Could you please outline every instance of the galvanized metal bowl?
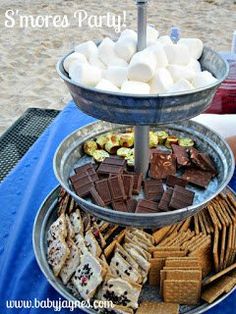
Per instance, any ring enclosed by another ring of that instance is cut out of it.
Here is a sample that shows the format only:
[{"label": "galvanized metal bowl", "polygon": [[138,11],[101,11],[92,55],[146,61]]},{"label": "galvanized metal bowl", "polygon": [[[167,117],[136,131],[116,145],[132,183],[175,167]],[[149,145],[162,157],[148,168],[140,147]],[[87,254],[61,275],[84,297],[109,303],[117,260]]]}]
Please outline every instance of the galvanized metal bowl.
[{"label": "galvanized metal bowl", "polygon": [[[75,301],[77,300],[67,288],[63,284],[61,280],[55,276],[47,261],[47,233],[50,226],[57,218],[57,206],[56,208],[57,200],[59,195],[60,187],[58,186],[46,197],[41,206],[35,218],[32,237],[33,247],[35,256],[39,266],[44,275],[48,281],[54,288],[57,292],[65,298],[70,301]],[[205,312],[216,305],[221,302],[236,290],[236,285],[232,290],[227,293],[223,295],[214,302],[212,304],[208,304],[202,300],[199,304],[194,306],[180,305],[180,314],[199,314]],[[150,301],[156,301],[160,302],[161,300],[160,296],[156,287],[152,287],[146,284],[142,290],[140,298],[141,301],[147,300]],[[93,309],[83,308],[84,312],[92,314],[97,314]]]},{"label": "galvanized metal bowl", "polygon": [[220,55],[215,52],[210,48],[204,47],[203,53],[199,61],[203,70],[208,70],[219,80],[215,83],[202,88],[179,93],[166,94],[146,95],[120,94],[122,93],[100,91],[94,88],[90,88],[81,84],[75,82],[69,78],[68,73],[64,70],[63,61],[72,51],[61,59],[57,65],[57,70],[59,75],[65,82],[77,106],[84,112],[100,120],[121,124],[136,125],[140,125],[163,124],[186,120],[196,116],[207,109],[215,94],[217,88],[228,75],[229,68],[227,63],[222,59]]},{"label": "galvanized metal bowl", "polygon": [[232,152],[226,142],[216,133],[202,125],[193,121],[187,121],[155,128],[156,129],[165,129],[170,134],[174,134],[179,137],[191,137],[195,142],[198,149],[204,152],[208,152],[213,160],[217,168],[218,174],[211,182],[206,190],[193,187],[188,187],[195,192],[194,204],[192,206],[178,210],[153,214],[140,214],[119,212],[111,209],[98,206],[91,202],[91,200],[80,198],[74,191],[69,182],[69,178],[73,173],[73,169],[91,160],[83,153],[83,143],[90,138],[94,138],[100,134],[112,131],[124,132],[125,126],[117,125],[100,121],[88,125],[77,130],[68,136],[59,146],[55,154],[53,165],[55,174],[59,182],[84,210],[104,220],[121,225],[127,225],[145,228],[155,227],[155,228],[175,223],[180,221],[196,213],[202,208],[213,198],[227,185],[233,174],[234,170],[234,158]]}]

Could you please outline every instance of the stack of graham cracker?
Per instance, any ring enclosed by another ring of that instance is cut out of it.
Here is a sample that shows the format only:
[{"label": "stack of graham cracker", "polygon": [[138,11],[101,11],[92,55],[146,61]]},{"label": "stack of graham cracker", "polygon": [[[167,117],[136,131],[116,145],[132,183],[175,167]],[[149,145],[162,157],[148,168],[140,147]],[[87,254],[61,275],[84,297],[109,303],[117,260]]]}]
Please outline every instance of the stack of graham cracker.
[{"label": "stack of graham cracker", "polygon": [[[162,297],[165,302],[171,302],[181,304],[195,304],[199,301],[201,290],[201,278],[203,278],[203,293],[202,298],[209,302],[213,302],[216,298],[227,290],[222,288],[224,282],[228,283],[231,288],[236,283],[235,276],[232,277],[231,273],[234,268],[234,264],[236,253],[236,202],[234,196],[230,193],[225,194],[221,193],[205,208],[197,214],[179,223],[156,230],[153,234],[156,246],[152,249],[151,268],[149,274],[149,284],[153,286],[159,286]],[[211,288],[210,282],[220,285],[218,290],[208,298],[204,292]],[[204,281],[212,272],[217,272],[209,281]],[[191,291],[191,298],[188,298],[187,292]],[[226,278],[224,270],[227,274]]]}]

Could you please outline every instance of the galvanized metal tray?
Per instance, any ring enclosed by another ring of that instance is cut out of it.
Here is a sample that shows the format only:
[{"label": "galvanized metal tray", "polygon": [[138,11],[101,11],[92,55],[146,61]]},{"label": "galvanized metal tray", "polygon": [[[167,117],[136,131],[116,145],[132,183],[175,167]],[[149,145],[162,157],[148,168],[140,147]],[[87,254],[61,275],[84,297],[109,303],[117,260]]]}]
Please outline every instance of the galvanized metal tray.
[{"label": "galvanized metal tray", "polygon": [[83,152],[83,143],[90,138],[94,138],[99,135],[111,131],[119,131],[124,132],[127,126],[117,125],[105,122],[99,121],[83,127],[75,131],[66,138],[59,146],[55,154],[53,165],[55,174],[59,182],[83,209],[104,220],[121,225],[128,225],[145,228],[158,227],[178,222],[194,214],[207,204],[213,198],[227,185],[233,174],[234,170],[234,157],[227,143],[216,133],[202,125],[193,121],[187,121],[155,128],[154,129],[165,129],[169,134],[173,134],[179,137],[189,137],[193,139],[200,151],[209,153],[217,168],[218,174],[211,182],[206,190],[192,186],[188,187],[195,192],[194,204],[192,206],[178,210],[167,212],[162,212],[154,214],[140,214],[120,212],[98,206],[93,203],[88,199],[83,199],[76,195],[70,184],[68,179],[73,173],[73,169],[91,160]]},{"label": "galvanized metal tray", "polygon": [[[47,233],[50,226],[57,218],[57,210],[56,206],[60,188],[58,185],[46,198],[43,202],[36,216],[34,223],[32,238],[33,242],[33,247],[36,259],[41,270],[48,281],[55,289],[61,295],[68,300],[73,301],[77,300],[66,287],[65,287],[60,279],[55,277],[52,271],[47,262]],[[212,304],[208,304],[202,300],[197,306],[192,306],[180,305],[180,314],[199,314],[205,312],[216,305],[221,302],[236,290],[236,285],[231,291],[219,298]],[[161,301],[160,297],[157,293],[157,289],[145,284],[140,297],[140,300],[144,300]],[[84,312],[89,313],[96,313],[95,311],[90,309],[84,308]],[[225,190],[229,190],[234,193],[228,186]]]},{"label": "galvanized metal tray", "polygon": [[196,116],[208,108],[215,94],[216,90],[228,75],[229,67],[226,61],[217,53],[208,47],[204,47],[203,53],[200,59],[202,70],[207,70],[213,74],[219,81],[204,87],[183,92],[164,94],[143,95],[125,94],[114,92],[109,92],[103,91],[80,84],[70,79],[63,66],[64,59],[74,51],[71,51],[58,62],[57,67],[57,72],[64,81],[68,88],[78,108],[89,115],[101,120],[120,124],[139,125],[163,124],[186,120]]}]

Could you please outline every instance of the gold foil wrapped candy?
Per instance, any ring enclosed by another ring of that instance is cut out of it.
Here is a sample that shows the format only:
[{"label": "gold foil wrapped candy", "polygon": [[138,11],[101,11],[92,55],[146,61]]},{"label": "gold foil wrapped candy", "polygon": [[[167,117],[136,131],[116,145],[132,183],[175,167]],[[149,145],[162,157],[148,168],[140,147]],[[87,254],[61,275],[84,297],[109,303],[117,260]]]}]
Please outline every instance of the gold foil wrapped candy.
[{"label": "gold foil wrapped candy", "polygon": [[126,147],[129,148],[133,146],[134,144],[134,133],[123,133],[125,134],[121,134],[120,137],[120,146]]},{"label": "gold foil wrapped candy", "polygon": [[156,148],[158,144],[158,137],[156,133],[152,131],[150,131],[149,134],[149,148]]},{"label": "gold foil wrapped candy", "polygon": [[190,148],[194,146],[194,141],[190,138],[179,138],[178,142],[179,146],[186,148]]},{"label": "gold foil wrapped candy", "polygon": [[164,145],[166,140],[168,136],[168,133],[165,131],[157,131],[156,134],[158,138],[158,144],[160,145]]},{"label": "gold foil wrapped candy", "polygon": [[83,148],[84,148],[84,152],[89,155],[92,156],[93,156],[94,151],[97,150],[97,144],[96,142],[92,140],[89,140],[85,142]]},{"label": "gold foil wrapped candy", "polygon": [[93,153],[93,157],[95,161],[100,162],[104,161],[105,159],[106,158],[110,156],[105,150],[95,150]]}]

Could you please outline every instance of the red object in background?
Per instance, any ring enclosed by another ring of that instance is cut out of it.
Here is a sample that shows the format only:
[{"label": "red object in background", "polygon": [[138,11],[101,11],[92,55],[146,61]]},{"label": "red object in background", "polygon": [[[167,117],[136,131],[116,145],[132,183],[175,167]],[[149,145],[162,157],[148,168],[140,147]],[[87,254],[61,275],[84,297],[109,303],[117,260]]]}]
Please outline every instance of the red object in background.
[{"label": "red object in background", "polygon": [[230,68],[229,74],[225,81],[224,81],[218,89],[215,96],[214,97],[211,105],[207,110],[205,113],[224,114],[236,114],[236,55],[234,54],[225,54],[227,55],[222,54],[223,57],[228,61]]}]

